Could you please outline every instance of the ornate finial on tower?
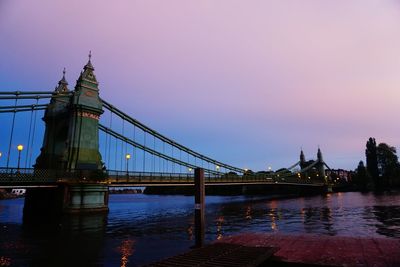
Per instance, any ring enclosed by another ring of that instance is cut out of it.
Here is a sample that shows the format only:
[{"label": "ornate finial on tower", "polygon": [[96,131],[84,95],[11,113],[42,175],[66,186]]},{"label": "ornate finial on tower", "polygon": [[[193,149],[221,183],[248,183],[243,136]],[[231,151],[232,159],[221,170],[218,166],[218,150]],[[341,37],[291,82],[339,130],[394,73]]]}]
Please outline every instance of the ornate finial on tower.
[{"label": "ornate finial on tower", "polygon": [[84,67],[85,70],[88,69],[92,70],[93,72],[94,68],[91,62],[91,60],[92,54],[90,49],[88,57],[88,61],[86,65]]},{"label": "ornate finial on tower", "polygon": [[68,85],[68,81],[67,83],[65,76],[66,70],[64,66],[62,79],[58,82],[58,86],[55,88],[55,92],[60,93],[68,92],[69,91],[67,85]]}]

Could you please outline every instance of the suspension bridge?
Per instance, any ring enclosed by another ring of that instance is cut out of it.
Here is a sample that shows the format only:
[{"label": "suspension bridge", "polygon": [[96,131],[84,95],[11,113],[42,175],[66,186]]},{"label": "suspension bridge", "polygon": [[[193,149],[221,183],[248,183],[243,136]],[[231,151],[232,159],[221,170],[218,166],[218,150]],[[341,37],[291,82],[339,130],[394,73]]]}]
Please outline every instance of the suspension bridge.
[{"label": "suspension bridge", "polygon": [[147,126],[100,97],[97,80],[90,57],[78,79],[74,90],[69,89],[64,70],[63,75],[54,91],[24,91],[0,92],[0,115],[2,125],[0,155],[0,188],[11,188],[20,187],[29,188],[25,205],[40,208],[44,203],[44,194],[52,195],[54,201],[60,197],[64,199],[60,205],[75,210],[83,207],[104,209],[107,203],[109,186],[161,186],[166,185],[189,186],[194,184],[194,169],[201,168],[205,171],[205,181],[207,185],[256,184],[276,184],[302,186],[322,186],[327,184],[328,178],[325,174],[325,167],[329,168],[323,160],[321,152],[318,148],[317,160],[306,162],[303,151],[297,164],[275,172],[254,172],[219,161],[189,148]]}]

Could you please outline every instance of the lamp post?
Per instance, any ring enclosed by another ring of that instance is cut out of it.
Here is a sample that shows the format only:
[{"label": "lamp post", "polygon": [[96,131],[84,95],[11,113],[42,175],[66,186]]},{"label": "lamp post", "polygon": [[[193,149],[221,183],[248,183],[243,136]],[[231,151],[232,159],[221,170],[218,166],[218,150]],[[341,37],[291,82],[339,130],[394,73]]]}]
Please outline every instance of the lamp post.
[{"label": "lamp post", "polygon": [[128,152],[128,155],[127,153],[125,157],[126,159],[126,172],[127,176],[129,176],[128,167],[129,167],[128,162],[129,164],[129,158],[130,160],[131,156]]},{"label": "lamp post", "polygon": [[19,174],[20,165],[21,153],[23,149],[23,144],[22,146],[21,144],[17,146],[18,154],[18,158],[17,171]]},{"label": "lamp post", "polygon": [[216,165],[216,171],[219,172],[220,168],[220,166]]}]

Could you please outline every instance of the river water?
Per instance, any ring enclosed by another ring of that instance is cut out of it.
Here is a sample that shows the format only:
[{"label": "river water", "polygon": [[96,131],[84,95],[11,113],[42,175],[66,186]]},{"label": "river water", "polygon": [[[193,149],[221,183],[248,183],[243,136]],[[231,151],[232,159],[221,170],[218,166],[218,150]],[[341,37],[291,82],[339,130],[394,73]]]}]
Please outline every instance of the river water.
[{"label": "river water", "polygon": [[[0,266],[138,266],[186,251],[194,242],[194,231],[193,218],[194,198],[189,196],[164,196],[136,194],[138,195],[110,195],[110,211],[108,215],[72,216],[55,221],[38,218],[40,223],[33,225],[22,224],[23,199],[6,200],[0,201]],[[400,238],[400,191],[381,194],[349,192],[350,193],[335,193],[319,196],[272,200],[261,197],[238,196],[230,197],[206,196],[206,240],[210,242],[228,235],[246,232],[310,233],[323,235],[366,236]]]}]

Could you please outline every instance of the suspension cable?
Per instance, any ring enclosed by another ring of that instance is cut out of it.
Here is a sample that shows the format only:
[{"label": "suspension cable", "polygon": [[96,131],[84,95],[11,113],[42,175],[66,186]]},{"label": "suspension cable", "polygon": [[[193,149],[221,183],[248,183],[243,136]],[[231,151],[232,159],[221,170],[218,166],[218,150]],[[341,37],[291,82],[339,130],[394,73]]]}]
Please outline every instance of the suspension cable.
[{"label": "suspension cable", "polygon": [[[134,171],[136,171],[136,165],[137,159],[136,150],[134,146],[132,146],[133,151],[134,163],[133,161],[134,167]],[[136,127],[137,126],[133,125],[134,126],[133,141],[136,142]]]},{"label": "suspension cable", "polygon": [[[111,145],[112,139],[111,135],[109,135],[108,152],[108,157],[107,161],[109,165],[110,167],[111,165]],[[111,109],[110,111],[110,118],[109,127],[111,130],[112,126],[112,123],[113,113]]]},{"label": "suspension cable", "polygon": [[[30,146],[31,147],[30,151],[29,160],[29,166],[33,166],[30,164],[32,164],[32,160],[33,150],[34,140],[36,129],[37,115],[38,111],[36,109],[34,117],[33,126],[32,138]],[[36,99],[36,104],[38,104],[39,98]]]},{"label": "suspension cable", "polygon": [[[9,143],[7,159],[6,167],[9,168],[10,155],[11,151],[12,142],[13,136],[14,127],[15,123],[15,119],[16,113],[14,112],[13,114],[12,125],[10,134]],[[18,100],[16,97],[15,102],[15,106],[17,106],[17,102]]]},{"label": "suspension cable", "polygon": [[[181,164],[187,167],[193,168],[193,169],[197,167],[193,165],[192,165],[174,158],[162,153],[155,151],[152,149],[148,147],[133,141],[126,137],[121,135],[121,134],[114,131],[100,124],[99,125],[99,130],[104,131],[117,139],[123,140],[127,142],[135,147],[144,151],[144,153],[154,154],[157,156],[167,160],[176,164]],[[209,169],[205,169],[205,171],[213,174],[217,174],[217,172]]]},{"label": "suspension cable", "polygon": [[[120,157],[120,170],[123,170],[123,162],[125,157],[124,150],[124,143],[121,139],[121,153],[122,155]],[[122,123],[122,135],[125,135],[124,130],[125,130],[124,127],[124,121],[125,121],[123,118]]]},{"label": "suspension cable", "polygon": [[[155,156],[153,153],[153,172],[155,172]],[[156,150],[155,145],[155,137],[153,134],[153,150],[155,151]]]},{"label": "suspension cable", "polygon": [[[145,172],[145,168],[146,164],[145,165],[146,161],[146,158],[145,149],[143,149],[143,172]],[[144,148],[146,148],[146,133],[144,130]]]},{"label": "suspension cable", "polygon": [[236,172],[243,173],[244,171],[243,169],[239,168],[220,162],[189,149],[189,148],[179,144],[154,130],[148,127],[136,120],[132,118],[125,113],[103,100],[102,100],[104,107],[108,109],[112,109],[114,110],[116,115],[122,118],[124,118],[129,122],[135,125],[139,128],[155,136],[162,141],[163,141],[176,147],[177,148],[187,152],[194,156],[196,156],[200,159],[202,159],[206,161],[208,161],[214,164]]},{"label": "suspension cable", "polygon": [[30,140],[31,136],[32,126],[33,114],[34,110],[32,109],[30,116],[29,131],[28,135],[27,148],[26,152],[25,165],[24,167],[27,168],[28,158],[30,148],[29,143],[30,145]]}]

